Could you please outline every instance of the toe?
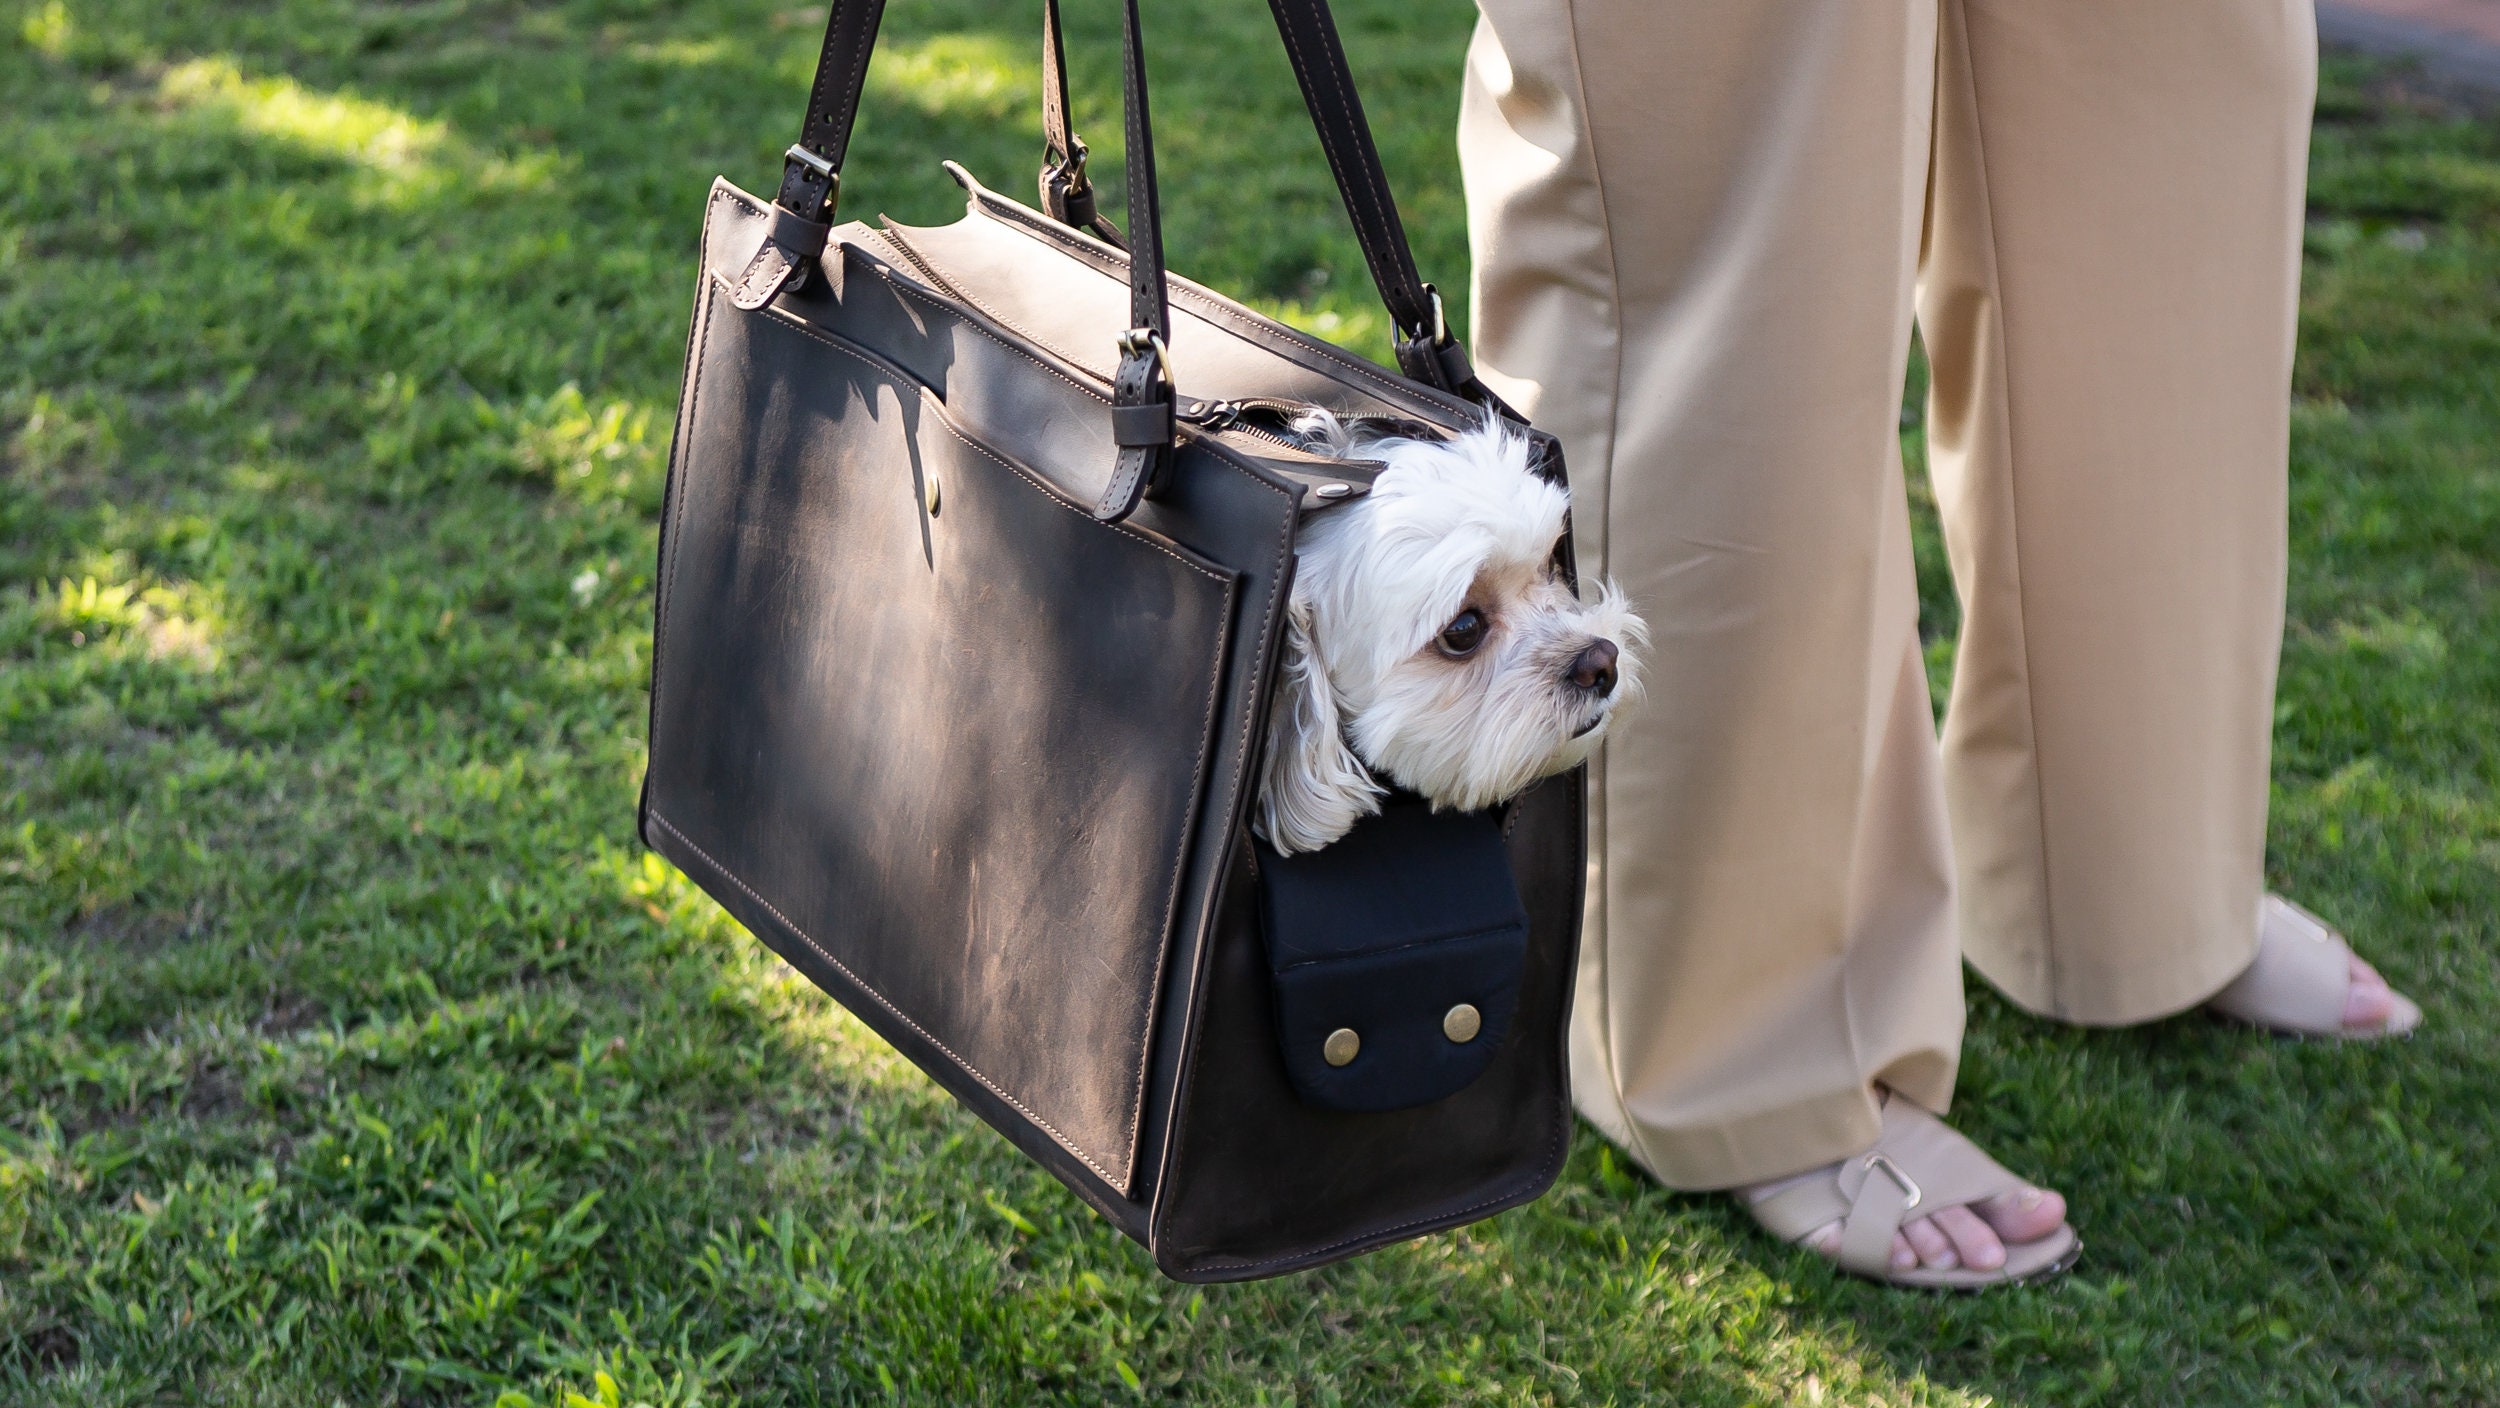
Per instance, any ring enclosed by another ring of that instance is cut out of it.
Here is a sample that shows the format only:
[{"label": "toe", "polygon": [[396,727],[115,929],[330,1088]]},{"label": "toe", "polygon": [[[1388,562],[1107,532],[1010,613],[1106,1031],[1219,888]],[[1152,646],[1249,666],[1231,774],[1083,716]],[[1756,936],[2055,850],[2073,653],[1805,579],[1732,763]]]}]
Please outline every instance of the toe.
[{"label": "toe", "polygon": [[1957,1247],[1945,1230],[1937,1225],[1937,1219],[1930,1216],[1904,1224],[1900,1237],[1916,1252],[1916,1263],[1936,1269],[1951,1269],[1962,1262]]},{"label": "toe", "polygon": [[1818,1229],[1804,1240],[1804,1245],[1819,1255],[1829,1258],[1837,1258],[1843,1239],[1843,1222],[1836,1220]]},{"label": "toe", "polygon": [[2394,995],[2387,982],[2365,961],[2354,955],[2349,964],[2350,977],[2342,1019],[2344,1027],[2353,1031],[2375,1031],[2386,1026],[2395,1009]]},{"label": "toe", "polygon": [[1961,1264],[1978,1271],[1993,1271],[2004,1264],[2006,1255],[2003,1243],[1995,1231],[1968,1207],[1943,1208],[1929,1220],[1949,1238]]},{"label": "toe", "polygon": [[2067,1208],[2062,1196],[2052,1191],[2026,1186],[2015,1192],[1999,1196],[1974,1205],[1975,1212],[2005,1243],[2020,1244],[2038,1240],[2053,1233],[2066,1220]]}]

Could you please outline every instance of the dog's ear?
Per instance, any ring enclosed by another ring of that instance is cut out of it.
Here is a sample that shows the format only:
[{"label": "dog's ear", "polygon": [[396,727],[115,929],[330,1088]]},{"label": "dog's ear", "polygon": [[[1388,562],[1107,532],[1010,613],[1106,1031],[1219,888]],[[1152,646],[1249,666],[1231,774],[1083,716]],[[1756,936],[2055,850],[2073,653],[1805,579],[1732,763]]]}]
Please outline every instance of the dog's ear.
[{"label": "dog's ear", "polygon": [[1259,831],[1283,855],[1317,850],[1344,836],[1359,820],[1378,811],[1382,789],[1345,743],[1336,695],[1313,648],[1310,606],[1296,599],[1289,610],[1284,656],[1273,701],[1259,808]]}]

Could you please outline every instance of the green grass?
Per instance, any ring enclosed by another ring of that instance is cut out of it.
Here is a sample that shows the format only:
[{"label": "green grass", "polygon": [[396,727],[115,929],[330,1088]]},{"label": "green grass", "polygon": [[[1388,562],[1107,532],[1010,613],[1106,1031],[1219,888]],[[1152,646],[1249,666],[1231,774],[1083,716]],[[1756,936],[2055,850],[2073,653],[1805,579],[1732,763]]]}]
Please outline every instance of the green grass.
[{"label": "green grass", "polygon": [[[790,0],[0,1],[0,1404],[1106,1403],[2488,1403],[2500,1401],[2500,975],[2500,131],[2413,100],[2381,72],[2331,64],[2320,127],[2295,441],[2294,586],[2278,737],[2274,878],[2344,921],[2432,1015],[2424,1037],[2391,1050],[2277,1043],[2192,1018],[2116,1034],[2056,1029],[1977,994],[1959,1119],[2010,1162],[2072,1191],[2089,1258],[2054,1286],[1967,1300],[1883,1293],[1761,1239],[1719,1200],[1662,1193],[1584,1133],[1563,1182],[1535,1207],[1314,1274],[1234,1288],[1181,1288],[756,945],[634,842],[654,523],[705,182],[769,183],[805,85],[818,11]],[[1247,0],[1151,4],[1174,263],[1377,354],[1384,328],[1261,8]],[[1028,6],[902,0],[873,79],[846,204],[934,222],[958,204],[938,155],[1021,194],[1038,154]],[[1340,7],[1429,278],[1463,288],[1463,220],[1449,140],[1467,7],[1350,0]],[[1073,5],[1082,126],[1115,171],[1111,6]],[[1952,619],[1932,527],[1921,521],[1929,625],[1940,643]]]}]

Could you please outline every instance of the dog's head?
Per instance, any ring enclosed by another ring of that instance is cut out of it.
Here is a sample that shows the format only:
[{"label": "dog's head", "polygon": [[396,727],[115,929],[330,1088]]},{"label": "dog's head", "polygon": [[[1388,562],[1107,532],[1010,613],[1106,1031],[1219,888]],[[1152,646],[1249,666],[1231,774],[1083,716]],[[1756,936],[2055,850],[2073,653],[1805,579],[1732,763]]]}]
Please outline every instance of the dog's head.
[{"label": "dog's head", "polygon": [[1302,537],[1260,808],[1262,833],[1282,853],[1313,850],[1334,841],[1377,807],[1385,778],[1444,808],[1473,810],[1504,801],[1591,754],[1615,709],[1637,694],[1645,627],[1610,583],[1585,601],[1562,579],[1555,552],[1566,521],[1568,492],[1530,472],[1528,439],[1496,417],[1446,442],[1400,438],[1361,444],[1323,421],[1307,427],[1320,447],[1384,463],[1368,495],[1318,516]]}]

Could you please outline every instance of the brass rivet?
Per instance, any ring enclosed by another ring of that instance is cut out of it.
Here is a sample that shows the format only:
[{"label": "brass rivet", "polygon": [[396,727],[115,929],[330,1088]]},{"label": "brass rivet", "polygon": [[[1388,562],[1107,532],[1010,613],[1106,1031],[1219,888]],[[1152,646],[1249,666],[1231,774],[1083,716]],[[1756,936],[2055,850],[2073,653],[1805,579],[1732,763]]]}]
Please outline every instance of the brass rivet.
[{"label": "brass rivet", "polygon": [[1463,1044],[1471,1041],[1479,1034],[1482,1024],[1481,1014],[1475,1006],[1461,1002],[1449,1009],[1445,1014],[1442,1024],[1443,1033],[1451,1042]]},{"label": "brass rivet", "polygon": [[1331,482],[1318,486],[1314,491],[1318,497],[1325,499],[1335,499],[1344,497],[1351,493],[1351,485],[1339,482]]},{"label": "brass rivet", "polygon": [[1352,1028],[1340,1028],[1330,1033],[1326,1039],[1323,1048],[1324,1059],[1331,1067],[1343,1067],[1352,1062],[1359,1052],[1361,1043],[1359,1035]]},{"label": "brass rivet", "polygon": [[938,513],[940,502],[940,483],[935,473],[931,471],[925,474],[924,485],[924,504],[926,512],[933,517]]}]

